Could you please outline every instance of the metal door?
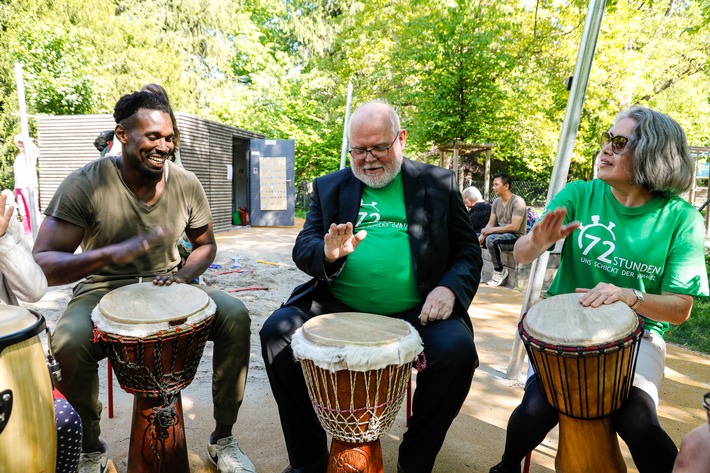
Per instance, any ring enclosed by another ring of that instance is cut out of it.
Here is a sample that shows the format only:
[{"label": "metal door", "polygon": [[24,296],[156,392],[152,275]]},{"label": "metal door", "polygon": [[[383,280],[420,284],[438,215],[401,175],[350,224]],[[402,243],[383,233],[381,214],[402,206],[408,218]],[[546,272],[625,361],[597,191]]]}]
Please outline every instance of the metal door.
[{"label": "metal door", "polygon": [[268,140],[252,139],[250,146],[249,172],[250,176],[250,205],[248,209],[249,223],[253,226],[294,226],[295,195],[294,172],[294,140]]}]

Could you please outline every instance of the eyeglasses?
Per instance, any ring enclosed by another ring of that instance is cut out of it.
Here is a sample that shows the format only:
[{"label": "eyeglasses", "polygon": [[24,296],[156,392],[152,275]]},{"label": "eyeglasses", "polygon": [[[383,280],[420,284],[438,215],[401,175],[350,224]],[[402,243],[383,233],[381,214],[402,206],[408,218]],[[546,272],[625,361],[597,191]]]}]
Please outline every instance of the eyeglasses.
[{"label": "eyeglasses", "polygon": [[368,152],[374,157],[372,158],[381,159],[387,157],[390,149],[398,139],[402,131],[398,131],[392,143],[388,146],[377,146],[369,149],[361,148],[353,148],[349,150],[349,152],[352,158],[358,160],[362,160],[366,159]]},{"label": "eyeglasses", "polygon": [[611,149],[614,154],[621,154],[629,143],[630,138],[623,136],[614,136],[608,132],[603,132],[601,136],[601,148],[605,147],[608,143],[612,143]]}]

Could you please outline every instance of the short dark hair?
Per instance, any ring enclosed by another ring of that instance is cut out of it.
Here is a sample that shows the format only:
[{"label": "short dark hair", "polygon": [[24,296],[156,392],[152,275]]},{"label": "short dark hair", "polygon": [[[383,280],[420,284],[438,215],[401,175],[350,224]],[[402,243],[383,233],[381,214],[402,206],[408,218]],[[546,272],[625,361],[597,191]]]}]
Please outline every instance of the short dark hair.
[{"label": "short dark hair", "polygon": [[140,91],[122,96],[115,105],[113,116],[116,123],[120,124],[137,113],[138,109],[143,109],[156,110],[170,114],[172,113],[171,108],[165,97],[149,92]]},{"label": "short dark hair", "polygon": [[500,179],[502,184],[506,184],[510,187],[512,183],[512,181],[511,176],[506,173],[502,172],[500,172],[494,175],[494,179],[499,178]]}]

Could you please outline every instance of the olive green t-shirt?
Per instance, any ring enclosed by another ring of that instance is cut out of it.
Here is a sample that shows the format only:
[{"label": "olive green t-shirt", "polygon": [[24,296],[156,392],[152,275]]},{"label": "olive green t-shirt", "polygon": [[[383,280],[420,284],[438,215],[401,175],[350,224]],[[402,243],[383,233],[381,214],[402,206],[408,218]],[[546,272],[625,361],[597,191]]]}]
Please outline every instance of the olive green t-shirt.
[{"label": "olive green t-shirt", "polygon": [[194,174],[166,161],[167,182],[157,202],[150,207],[137,198],[125,185],[119,175],[114,158],[100,158],[73,172],[61,183],[45,211],[46,214],[86,229],[80,246],[84,252],[124,241],[137,235],[149,232],[159,226],[172,225],[173,231],[166,239],[151,246],[148,253],[124,264],[107,266],[96,272],[95,276],[112,277],[132,277],[137,276],[150,277],[171,272],[176,268],[180,260],[176,243],[186,228],[200,228],[210,223],[211,217],[209,205],[202,186]]},{"label": "olive green t-shirt", "polygon": [[331,284],[331,292],[341,301],[359,311],[384,315],[392,314],[413,308],[421,304],[422,298],[418,289],[412,265],[401,172],[396,178],[384,188],[376,189],[364,185],[355,231],[367,230],[367,236],[347,258],[339,275]]}]

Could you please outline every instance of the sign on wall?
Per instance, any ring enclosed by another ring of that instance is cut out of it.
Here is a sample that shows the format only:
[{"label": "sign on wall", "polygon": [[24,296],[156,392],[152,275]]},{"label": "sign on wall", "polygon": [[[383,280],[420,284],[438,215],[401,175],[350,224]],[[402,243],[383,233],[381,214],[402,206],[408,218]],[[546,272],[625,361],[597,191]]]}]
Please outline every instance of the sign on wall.
[{"label": "sign on wall", "polygon": [[260,164],[260,210],[286,210],[288,205],[287,184],[287,161],[286,157],[261,157]]}]

